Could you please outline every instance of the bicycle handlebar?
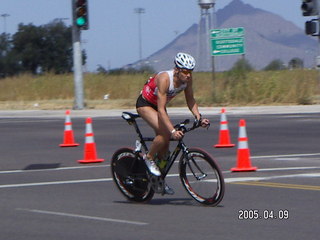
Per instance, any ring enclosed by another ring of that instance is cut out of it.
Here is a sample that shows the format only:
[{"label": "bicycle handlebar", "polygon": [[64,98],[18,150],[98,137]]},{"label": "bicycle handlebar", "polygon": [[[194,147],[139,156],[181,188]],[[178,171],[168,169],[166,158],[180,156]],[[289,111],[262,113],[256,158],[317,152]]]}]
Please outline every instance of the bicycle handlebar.
[{"label": "bicycle handlebar", "polygon": [[[192,127],[188,128],[185,126],[190,123],[190,120],[188,119],[184,120],[184,121],[177,124],[174,127],[176,130],[181,131],[184,133],[191,131],[201,126],[201,117],[200,120],[195,119]],[[141,117],[137,114],[136,114],[128,112],[123,112],[122,114],[122,118],[128,122],[130,126],[131,125],[134,124],[137,132],[142,139],[142,136],[138,126],[136,123],[135,119]],[[207,127],[207,130],[210,126],[210,122]]]},{"label": "bicycle handlebar", "polygon": [[[185,125],[189,124],[190,122],[190,120],[189,119],[185,119],[182,123],[181,121],[180,123],[175,125],[174,128],[178,130],[179,131],[183,131],[181,132],[186,133],[200,127],[201,125],[201,119],[199,120],[195,119],[192,127],[188,128],[187,129]],[[210,122],[207,127],[207,130],[210,126]]]}]

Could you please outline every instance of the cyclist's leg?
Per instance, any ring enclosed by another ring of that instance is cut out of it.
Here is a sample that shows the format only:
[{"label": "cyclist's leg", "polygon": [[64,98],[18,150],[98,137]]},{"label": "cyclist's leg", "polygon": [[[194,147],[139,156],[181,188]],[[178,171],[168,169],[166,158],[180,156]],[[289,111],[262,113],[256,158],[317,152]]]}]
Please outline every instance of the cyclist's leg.
[{"label": "cyclist's leg", "polygon": [[[158,113],[154,108],[147,106],[142,106],[144,107],[139,107],[138,106],[137,111],[142,118],[154,129],[156,136],[153,141],[148,154],[147,157],[149,159],[154,160],[155,155],[158,154],[158,157],[161,157],[166,156],[169,148],[170,135],[166,134],[168,135],[163,136],[162,132],[166,133],[167,132],[163,124],[159,124]],[[170,194],[170,195],[174,194],[174,190],[171,188],[165,183],[164,182],[165,185],[163,194]]]},{"label": "cyclist's leg", "polygon": [[147,157],[150,159],[154,159],[154,158],[157,153],[161,156],[165,156],[167,153],[169,148],[169,144],[170,136],[167,132],[167,131],[164,125],[159,122],[158,116],[158,112],[153,108],[148,106],[145,106],[137,108],[137,111],[142,118],[152,127],[155,132],[156,136],[150,148],[150,150]]},{"label": "cyclist's leg", "polygon": [[[159,131],[157,135],[157,139],[158,140],[154,141],[155,146],[157,143],[159,147],[156,152],[158,160],[166,160],[168,156],[170,139],[170,135],[168,131],[166,126],[160,121],[159,122]],[[157,141],[160,141],[161,143],[160,145]]]},{"label": "cyclist's leg", "polygon": [[143,120],[147,122],[149,126],[151,126],[157,134],[158,130],[158,114],[156,110],[151,107],[148,106],[138,107],[137,110],[138,114],[143,118]]}]

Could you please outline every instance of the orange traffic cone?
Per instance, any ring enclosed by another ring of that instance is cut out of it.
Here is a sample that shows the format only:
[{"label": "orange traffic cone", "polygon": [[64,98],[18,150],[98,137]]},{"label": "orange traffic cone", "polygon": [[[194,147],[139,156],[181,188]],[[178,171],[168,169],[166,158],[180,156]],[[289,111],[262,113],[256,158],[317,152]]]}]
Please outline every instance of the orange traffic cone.
[{"label": "orange traffic cone", "polygon": [[222,108],[221,113],[220,126],[219,139],[219,143],[215,145],[214,146],[214,147],[219,148],[228,148],[236,146],[230,142],[230,136],[228,127],[228,123],[224,108]]},{"label": "orange traffic cone", "polygon": [[58,146],[63,147],[75,147],[80,145],[79,143],[75,143],[74,140],[74,136],[72,128],[72,124],[70,114],[70,110],[67,110],[66,112],[65,125],[64,134],[63,143]]},{"label": "orange traffic cone", "polygon": [[96,146],[94,140],[94,136],[92,128],[92,120],[91,118],[87,118],[86,123],[85,143],[84,155],[84,159],[82,160],[78,160],[79,163],[95,163],[102,162],[105,160],[103,159],[98,159],[97,157]]},{"label": "orange traffic cone", "polygon": [[253,167],[251,166],[250,157],[250,151],[248,145],[248,140],[246,132],[246,124],[244,119],[241,119],[239,123],[239,135],[238,142],[237,161],[237,166],[231,169],[232,172],[247,171],[253,171],[257,170],[257,167]]}]

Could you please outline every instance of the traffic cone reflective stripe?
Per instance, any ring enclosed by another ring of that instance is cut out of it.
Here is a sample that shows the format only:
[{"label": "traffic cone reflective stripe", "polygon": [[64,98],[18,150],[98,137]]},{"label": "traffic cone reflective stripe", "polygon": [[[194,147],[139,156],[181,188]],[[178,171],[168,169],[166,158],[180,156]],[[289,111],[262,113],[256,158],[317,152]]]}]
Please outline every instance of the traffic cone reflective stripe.
[{"label": "traffic cone reflective stripe", "polygon": [[92,126],[92,119],[90,118],[88,118],[86,122],[86,130],[85,139],[85,143],[94,143],[94,136]]},{"label": "traffic cone reflective stripe", "polygon": [[247,171],[256,171],[258,167],[252,167],[251,165],[250,156],[250,152],[248,144],[248,140],[246,131],[246,127],[245,120],[241,118],[239,125],[239,136],[238,141],[237,160],[237,166],[231,169],[232,172]]},{"label": "traffic cone reflective stripe", "polygon": [[245,120],[241,119],[239,125],[239,132],[238,145],[238,149],[249,149],[248,145],[248,141],[245,125]]},{"label": "traffic cone reflective stripe", "polygon": [[92,126],[92,120],[91,118],[87,118],[86,123],[85,143],[84,155],[84,159],[82,160],[78,160],[79,163],[95,163],[102,162],[105,160],[103,159],[98,159],[97,154],[93,131]]},{"label": "traffic cone reflective stripe", "polygon": [[86,143],[94,143],[94,138],[92,133],[90,134],[86,134]]},{"label": "traffic cone reflective stripe", "polygon": [[72,128],[72,124],[70,114],[70,110],[67,110],[66,112],[65,125],[63,141],[63,143],[58,146],[63,147],[75,147],[80,145],[79,143],[75,143],[74,140],[74,136]]},{"label": "traffic cone reflective stripe", "polygon": [[228,148],[236,146],[234,145],[236,144],[232,144],[230,140],[230,135],[228,127],[228,123],[227,118],[225,112],[225,108],[222,108],[221,113],[220,125],[219,138],[219,143],[215,145],[214,146],[214,147],[219,148]]}]

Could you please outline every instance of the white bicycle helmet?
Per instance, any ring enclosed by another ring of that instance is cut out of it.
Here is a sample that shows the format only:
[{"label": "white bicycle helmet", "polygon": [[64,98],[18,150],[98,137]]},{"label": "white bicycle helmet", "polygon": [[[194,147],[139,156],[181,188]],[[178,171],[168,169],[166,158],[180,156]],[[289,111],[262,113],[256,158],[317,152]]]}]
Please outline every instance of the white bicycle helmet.
[{"label": "white bicycle helmet", "polygon": [[185,69],[192,70],[195,68],[195,63],[196,65],[195,59],[190,55],[186,53],[181,53],[181,52],[176,55],[174,62],[176,66],[176,67]]}]

